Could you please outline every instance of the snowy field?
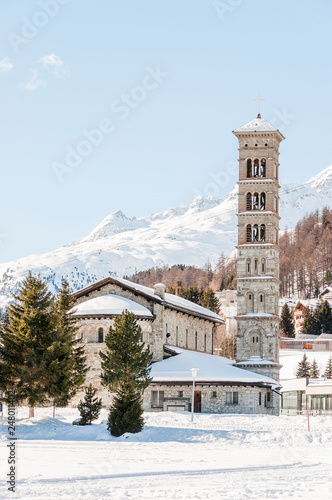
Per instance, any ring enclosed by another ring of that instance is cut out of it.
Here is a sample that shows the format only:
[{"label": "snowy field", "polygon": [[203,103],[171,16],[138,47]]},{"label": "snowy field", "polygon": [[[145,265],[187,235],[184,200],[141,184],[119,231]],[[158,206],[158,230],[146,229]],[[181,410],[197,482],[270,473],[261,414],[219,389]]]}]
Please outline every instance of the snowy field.
[{"label": "snowy field", "polygon": [[100,499],[104,498],[125,499],[276,499],[332,499],[332,417],[322,416],[311,417],[311,433],[307,431],[306,417],[281,417],[196,414],[192,424],[188,413],[145,413],[146,425],[142,433],[112,438],[105,427],[106,410],[102,414],[102,419],[92,426],[82,427],[71,426],[71,422],[79,415],[76,409],[59,410],[55,419],[52,418],[52,409],[36,409],[36,418],[29,420],[27,408],[19,408],[17,412],[17,446],[18,472],[17,493],[13,495],[7,489],[5,476],[8,472],[7,422],[5,417],[1,417],[0,498],[39,499]]}]

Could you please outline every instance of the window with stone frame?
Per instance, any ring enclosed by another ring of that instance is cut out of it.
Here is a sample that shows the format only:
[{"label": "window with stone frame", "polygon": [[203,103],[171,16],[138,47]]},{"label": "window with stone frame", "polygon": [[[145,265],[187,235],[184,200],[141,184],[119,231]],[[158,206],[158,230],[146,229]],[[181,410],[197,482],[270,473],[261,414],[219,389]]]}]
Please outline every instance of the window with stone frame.
[{"label": "window with stone frame", "polygon": [[265,242],[265,224],[262,224],[260,227],[260,240],[261,242]]},{"label": "window with stone frame", "polygon": [[240,393],[236,392],[226,392],[226,404],[230,404],[235,405],[239,404],[239,399],[238,394]]},{"label": "window with stone frame", "polygon": [[178,397],[181,398],[183,397],[183,392],[184,391],[180,390],[178,392]]},{"label": "window with stone frame", "polygon": [[259,161],[260,160],[256,159],[254,161],[254,177],[258,177],[259,175]]},{"label": "window with stone frame", "polygon": [[188,348],[188,329],[186,329],[186,348]]},{"label": "window with stone frame", "polygon": [[249,159],[247,161],[247,178],[251,178],[252,176],[252,161],[253,160]]},{"label": "window with stone frame", "polygon": [[98,343],[103,343],[104,341],[104,335],[103,328],[99,328],[98,333]]},{"label": "window with stone frame", "polygon": [[198,342],[198,334],[196,330],[195,335],[195,350],[197,350]]},{"label": "window with stone frame", "polygon": [[260,176],[263,178],[267,177],[266,176],[266,159],[264,158],[262,159],[261,159]]},{"label": "window with stone frame", "polygon": [[250,223],[248,226],[247,224],[246,233],[246,242],[251,242],[252,240],[252,229]]},{"label": "window with stone frame", "polygon": [[214,398],[218,397],[217,396],[217,392],[216,391],[212,391],[211,397]]},{"label": "window with stone frame", "polygon": [[249,193],[247,193],[246,205],[246,209],[247,211],[251,211],[252,209],[252,195],[249,191]]},{"label": "window with stone frame", "polygon": [[265,204],[266,196],[265,192],[262,192],[260,195],[260,210],[264,211],[265,209]]},{"label": "window with stone frame", "polygon": [[258,210],[259,208],[259,195],[256,191],[253,196],[253,210]]},{"label": "window with stone frame", "polygon": [[163,391],[153,390],[155,391],[151,391],[151,407],[154,408],[163,408],[164,398],[164,391]]}]

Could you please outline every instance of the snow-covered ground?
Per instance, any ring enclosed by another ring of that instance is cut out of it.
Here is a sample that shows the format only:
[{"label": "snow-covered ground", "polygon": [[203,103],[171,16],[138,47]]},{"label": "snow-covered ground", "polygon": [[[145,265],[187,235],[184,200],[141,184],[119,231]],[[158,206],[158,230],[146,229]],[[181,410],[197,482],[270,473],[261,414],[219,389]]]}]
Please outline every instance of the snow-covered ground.
[{"label": "snow-covered ground", "polygon": [[280,349],[280,363],[282,366],[280,373],[280,377],[281,381],[295,378],[298,364],[302,360],[304,353],[306,355],[310,364],[311,364],[315,358],[321,375],[324,374],[329,357],[332,355],[332,351],[322,351],[306,350],[284,349]]},{"label": "snow-covered ground", "polygon": [[308,434],[306,417],[282,417],[195,414],[193,424],[188,413],[145,413],[146,426],[140,434],[112,438],[105,427],[106,410],[96,424],[86,427],[71,426],[71,422],[79,415],[76,409],[58,410],[56,418],[52,418],[52,409],[37,409],[35,419],[28,420],[28,408],[19,408],[17,414],[17,435],[18,479],[16,496],[7,491],[5,478],[8,471],[7,424],[5,417],[0,418],[1,427],[0,498],[39,499],[100,499],[104,498],[125,499],[237,499],[332,499],[332,417],[322,416],[311,417],[311,430]]}]

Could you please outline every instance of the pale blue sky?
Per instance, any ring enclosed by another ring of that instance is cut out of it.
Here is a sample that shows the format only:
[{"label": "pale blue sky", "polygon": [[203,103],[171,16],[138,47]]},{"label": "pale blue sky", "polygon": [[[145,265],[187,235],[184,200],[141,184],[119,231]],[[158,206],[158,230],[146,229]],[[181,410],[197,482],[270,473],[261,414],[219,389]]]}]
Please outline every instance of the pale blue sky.
[{"label": "pale blue sky", "polygon": [[[257,107],[253,100],[260,91],[266,100],[262,105],[262,116],[276,125],[286,137],[281,147],[281,181],[305,181],[332,163],[331,142],[331,39],[332,3],[328,0],[280,0],[276,2],[261,0],[224,0],[219,3],[230,7],[225,12],[215,7],[213,0],[129,0],[122,2],[111,0],[19,0],[9,2],[2,0],[1,5],[0,34],[0,154],[1,176],[0,262],[54,249],[88,233],[109,213],[120,209],[128,216],[142,216],[188,202],[199,194],[214,194],[223,199],[236,181],[236,174],[228,164],[237,159],[237,142],[231,131],[256,117]],[[54,162],[65,164],[66,147],[76,148],[79,142],[85,139],[84,132],[97,128],[103,119],[112,120],[112,132],[105,133],[100,145],[94,146],[76,168],[63,174],[61,183],[53,171]],[[118,100],[133,92],[136,101],[131,99],[129,111],[120,113]],[[151,75],[158,65],[164,75],[156,82]],[[225,171],[227,180],[220,185],[212,179]],[[58,10],[50,15],[41,9],[43,3]],[[40,26],[27,28],[27,20]]]}]

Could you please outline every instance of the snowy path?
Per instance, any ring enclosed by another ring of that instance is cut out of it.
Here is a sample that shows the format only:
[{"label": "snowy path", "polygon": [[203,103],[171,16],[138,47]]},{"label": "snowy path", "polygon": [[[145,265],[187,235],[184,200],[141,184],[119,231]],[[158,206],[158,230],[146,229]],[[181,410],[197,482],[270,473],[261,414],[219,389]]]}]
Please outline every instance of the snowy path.
[{"label": "snowy path", "polygon": [[[195,422],[191,425],[189,415],[184,413],[147,414],[147,425],[142,433],[116,439],[111,437],[103,424],[84,428],[72,427],[70,423],[77,415],[76,410],[61,410],[55,420],[49,417],[50,409],[38,410],[35,423],[24,418],[18,421],[19,432],[18,453],[18,492],[15,498],[26,499],[95,499],[104,498],[127,499],[270,499],[332,499],[332,417],[312,417],[312,432],[307,434],[305,417],[276,417],[209,415],[195,415]],[[1,431],[0,498],[8,498],[4,478],[7,472],[6,453],[6,426]],[[18,416],[24,412],[21,408]]]}]

